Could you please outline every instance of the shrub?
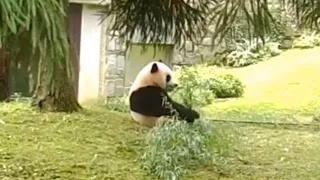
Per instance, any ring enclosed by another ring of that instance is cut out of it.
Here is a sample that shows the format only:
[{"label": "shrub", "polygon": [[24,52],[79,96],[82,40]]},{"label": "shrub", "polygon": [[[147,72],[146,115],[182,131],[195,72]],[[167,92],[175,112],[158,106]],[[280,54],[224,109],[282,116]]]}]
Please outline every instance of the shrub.
[{"label": "shrub", "polygon": [[128,97],[124,96],[122,97],[110,97],[106,98],[105,105],[108,110],[122,112],[129,112],[129,108],[127,103],[126,102],[126,98]]},{"label": "shrub", "polygon": [[141,159],[144,167],[150,174],[162,179],[178,179],[187,172],[190,167],[194,167],[198,165],[209,165],[213,163],[218,163],[225,164],[226,160],[227,160],[226,155],[231,152],[231,147],[233,147],[234,142],[236,136],[234,136],[235,132],[228,132],[226,127],[220,128],[215,127],[211,122],[205,121],[197,121],[192,125],[182,121],[173,120],[153,129],[147,138],[147,146]]},{"label": "shrub", "polygon": [[230,98],[241,97],[244,93],[244,89],[245,87],[243,83],[236,77],[230,74],[226,74],[222,75],[219,75],[215,77],[211,78],[210,78],[206,80],[209,87],[210,91],[214,93],[217,98]]},{"label": "shrub", "polygon": [[278,55],[282,52],[279,48],[280,43],[271,41],[267,39],[265,44],[263,45],[261,41],[259,40],[252,42],[248,40],[243,39],[243,40],[236,42],[235,45],[236,48],[223,56],[216,57],[211,64],[222,66],[235,67],[242,67],[258,63],[259,62],[270,58],[271,57]]},{"label": "shrub", "polygon": [[283,50],[279,49],[280,43],[278,42],[269,42],[265,44],[258,52],[258,57],[264,60],[268,59],[275,56],[279,55],[282,51]]},{"label": "shrub", "polygon": [[198,72],[197,68],[191,67],[183,67],[181,70],[180,76],[179,76],[178,80],[181,85],[172,93],[173,97],[174,97],[181,100],[183,104],[191,108],[193,106],[203,106],[209,104],[213,101],[215,97],[213,93],[212,93],[206,83],[201,77]]},{"label": "shrub", "polygon": [[243,39],[242,42],[237,42],[236,45],[236,49],[229,53],[225,58],[225,64],[223,65],[234,67],[240,67],[247,66],[253,64],[254,64],[260,61],[257,54],[253,52],[258,44],[253,43],[253,45],[250,41]]},{"label": "shrub", "polygon": [[320,34],[315,31],[311,31],[305,30],[300,37],[294,40],[293,47],[296,48],[304,48],[302,49],[308,48],[312,48],[316,46],[320,46]]},{"label": "shrub", "polygon": [[[213,102],[214,98],[231,98],[240,97],[244,94],[244,90],[245,86],[238,78],[232,75],[228,74],[224,74],[220,75],[216,74],[211,74],[206,75],[206,69],[210,67],[185,67],[181,69],[180,75],[178,78],[179,84],[182,85],[172,93],[174,97],[181,100],[183,104],[189,107],[196,106],[203,106],[209,104]],[[199,72],[201,72],[201,77]]]}]

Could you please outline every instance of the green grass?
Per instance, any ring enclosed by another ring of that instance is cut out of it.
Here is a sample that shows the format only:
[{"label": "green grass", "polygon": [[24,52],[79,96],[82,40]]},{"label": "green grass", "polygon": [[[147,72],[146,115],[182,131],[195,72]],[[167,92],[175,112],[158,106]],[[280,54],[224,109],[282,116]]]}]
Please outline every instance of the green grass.
[{"label": "green grass", "polygon": [[243,68],[226,70],[217,68],[215,72],[222,73],[230,73],[238,76],[246,85],[245,93],[244,97],[237,99],[232,99],[225,102],[218,102],[204,108],[205,114],[210,118],[224,119],[246,121],[290,122],[310,123],[313,115],[315,111],[320,109],[320,83],[319,79],[320,57],[318,56],[320,48],[303,50],[297,49],[287,51],[279,56],[259,64]]},{"label": "green grass", "polygon": [[17,103],[13,104],[0,104],[0,114],[1,120],[6,124],[0,124],[0,179],[9,178],[7,179],[21,178],[25,179],[29,178],[56,179],[138,179],[146,179],[146,173],[141,170],[139,165],[136,161],[144,145],[145,138],[144,135],[148,129],[135,125],[132,121],[128,120],[128,116],[112,112],[108,112],[98,107],[91,108],[82,112],[72,114],[56,113],[49,113],[41,114],[26,107],[25,103]]},{"label": "green grass", "polygon": [[[154,179],[141,169],[141,164],[138,159],[146,146],[146,134],[151,130],[138,125],[131,120],[128,114],[107,111],[103,106],[91,106],[80,112],[71,114],[59,113],[40,113],[30,108],[27,103],[0,103],[0,179],[82,179],[149,180]],[[225,102],[218,102],[204,108],[203,112],[207,118],[213,118],[230,120],[278,122],[302,122],[309,123],[311,115],[320,108],[320,90],[319,71],[320,65],[319,48],[303,50],[290,50],[275,58],[259,64],[243,68],[228,70],[216,68],[216,72],[228,72],[238,75],[247,87],[243,98],[229,100]],[[200,167],[195,165],[184,179],[193,180],[199,179],[203,180],[220,179],[232,180],[291,179],[320,179],[320,132],[310,128],[292,128],[257,126],[229,123],[219,127],[231,126],[238,131],[230,135],[238,138],[238,142],[235,146],[237,156],[231,158],[226,164],[219,166],[214,165]]]}]

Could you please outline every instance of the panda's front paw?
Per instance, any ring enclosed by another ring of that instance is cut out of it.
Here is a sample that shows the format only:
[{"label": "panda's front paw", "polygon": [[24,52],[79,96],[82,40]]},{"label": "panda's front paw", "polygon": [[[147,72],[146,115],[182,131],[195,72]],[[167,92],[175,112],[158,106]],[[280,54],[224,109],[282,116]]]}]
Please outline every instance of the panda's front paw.
[{"label": "panda's front paw", "polygon": [[196,111],[192,109],[190,109],[192,113],[192,116],[195,118],[193,119],[197,119],[200,118],[200,114]]},{"label": "panda's front paw", "polygon": [[195,111],[195,119],[199,119],[200,118],[200,114],[199,113]]}]

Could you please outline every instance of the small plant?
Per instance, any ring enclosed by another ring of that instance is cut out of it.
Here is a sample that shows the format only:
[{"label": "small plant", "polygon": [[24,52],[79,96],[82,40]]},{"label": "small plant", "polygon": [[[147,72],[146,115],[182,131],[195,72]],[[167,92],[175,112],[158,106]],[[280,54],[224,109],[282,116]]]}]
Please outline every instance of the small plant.
[{"label": "small plant", "polygon": [[242,67],[258,63],[258,62],[266,60],[270,58],[271,57],[279,55],[279,54],[283,51],[279,49],[279,44],[281,43],[271,41],[270,39],[271,38],[267,39],[265,44],[262,44],[261,40],[251,41],[244,39],[234,42],[235,46],[235,49],[227,53],[225,53],[221,55],[216,56],[212,63],[211,64],[222,66],[233,67]]},{"label": "small plant", "polygon": [[218,76],[207,79],[206,78],[207,83],[206,83],[209,87],[210,91],[214,93],[217,98],[232,98],[241,97],[244,93],[244,89],[245,87],[243,83],[236,77],[230,74],[225,74],[223,75],[218,75]]},{"label": "small plant", "polygon": [[30,101],[30,98],[26,97],[23,97],[21,93],[18,93],[16,92],[12,94],[9,99],[11,101],[17,102],[21,102]]},{"label": "small plant", "polygon": [[250,41],[243,39],[243,41],[241,42],[237,42],[236,45],[236,49],[227,55],[225,59],[225,64],[226,66],[237,67],[241,67],[246,66],[257,63],[259,61],[260,61],[257,54],[252,51],[258,46],[258,44],[250,42]]},{"label": "small plant", "polygon": [[197,68],[192,67],[188,67],[188,68],[184,67],[181,71],[180,76],[178,80],[181,85],[177,90],[173,92],[173,96],[182,101],[182,103],[191,108],[194,105],[199,106],[203,106],[209,104],[213,101],[215,97],[213,93],[212,93],[207,85],[207,84],[199,74],[199,72]]},{"label": "small plant", "polygon": [[147,146],[143,155],[142,158],[144,168],[151,174],[161,179],[166,179],[171,180],[176,179],[180,179],[182,175],[186,174],[189,168],[199,165],[208,165],[222,160],[226,161],[225,155],[229,153],[234,141],[233,142],[235,136],[230,136],[230,133],[226,133],[226,128],[216,128],[210,121],[196,121],[192,126],[184,121],[172,120],[159,127],[155,127],[151,132],[147,138]]},{"label": "small plant", "polygon": [[315,31],[309,31],[305,30],[300,37],[294,40],[293,48],[302,48],[304,49],[308,48],[312,48],[316,46],[320,46],[320,34]]},{"label": "small plant", "polygon": [[258,54],[260,55],[258,57],[264,60],[265,60],[278,55],[281,54],[282,50],[280,49],[279,48],[280,43],[278,42],[268,42],[259,50]]},{"label": "small plant", "polygon": [[[181,71],[178,80],[181,86],[172,93],[174,97],[181,100],[187,107],[192,107],[192,105],[199,106],[204,106],[212,103],[215,98],[233,98],[240,97],[244,94],[244,90],[245,86],[238,78],[230,74],[213,74],[211,71],[211,74],[206,73],[206,67],[184,67]],[[199,72],[201,72],[201,77]]]},{"label": "small plant", "polygon": [[106,99],[105,106],[106,106],[108,110],[122,112],[129,112],[129,108],[126,102],[126,98],[128,97],[124,96],[122,97],[109,97]]}]

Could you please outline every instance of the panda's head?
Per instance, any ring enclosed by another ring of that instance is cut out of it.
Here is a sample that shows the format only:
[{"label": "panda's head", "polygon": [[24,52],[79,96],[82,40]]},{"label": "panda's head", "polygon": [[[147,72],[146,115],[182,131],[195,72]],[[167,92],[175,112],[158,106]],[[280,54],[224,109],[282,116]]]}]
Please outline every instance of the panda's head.
[{"label": "panda's head", "polygon": [[165,64],[160,60],[158,61],[153,61],[149,63],[141,69],[131,87],[130,92],[134,91],[142,87],[149,86],[153,86],[160,87],[165,90],[167,91],[171,91],[176,87],[178,86],[175,81],[173,73],[171,69]]}]

